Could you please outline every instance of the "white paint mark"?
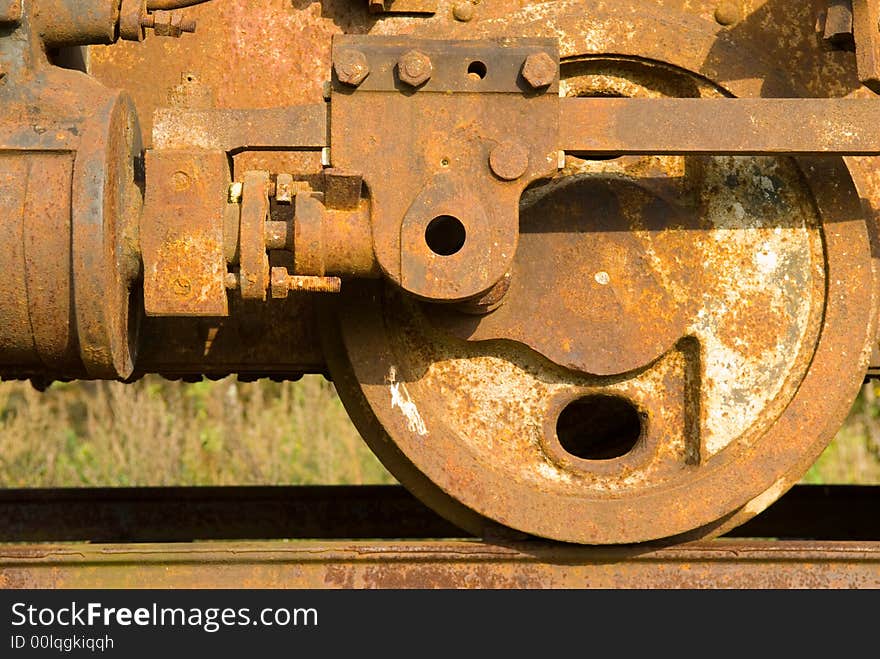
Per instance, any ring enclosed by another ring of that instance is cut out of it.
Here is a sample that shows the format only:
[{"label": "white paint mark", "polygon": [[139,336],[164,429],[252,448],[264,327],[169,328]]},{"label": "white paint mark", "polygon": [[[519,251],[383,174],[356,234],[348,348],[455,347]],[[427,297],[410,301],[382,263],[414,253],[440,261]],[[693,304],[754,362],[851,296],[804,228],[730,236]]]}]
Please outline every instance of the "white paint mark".
[{"label": "white paint mark", "polygon": [[608,285],[610,282],[610,277],[608,273],[604,271],[600,271],[595,274],[595,281],[601,285]]},{"label": "white paint mark", "polygon": [[412,400],[404,384],[396,382],[396,367],[391,366],[387,380],[389,384],[392,408],[397,407],[400,409],[406,419],[409,430],[423,436],[429,435],[424,422],[415,404]]}]

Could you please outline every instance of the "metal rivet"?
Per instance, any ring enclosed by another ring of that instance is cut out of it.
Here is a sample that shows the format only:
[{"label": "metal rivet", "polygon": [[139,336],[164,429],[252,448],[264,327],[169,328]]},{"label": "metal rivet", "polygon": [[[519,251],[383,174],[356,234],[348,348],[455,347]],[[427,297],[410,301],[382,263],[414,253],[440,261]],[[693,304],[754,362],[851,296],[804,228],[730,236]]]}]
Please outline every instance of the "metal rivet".
[{"label": "metal rivet", "polygon": [[529,161],[528,152],[522,144],[515,140],[505,140],[493,148],[490,154],[489,163],[492,170],[500,179],[511,181],[520,178],[528,168]]},{"label": "metal rivet", "polygon": [[733,2],[723,2],[717,7],[714,15],[716,22],[723,26],[729,26],[739,22],[741,19],[741,15],[739,7]]},{"label": "metal rivet", "polygon": [[464,0],[464,1],[456,3],[453,8],[453,15],[456,20],[463,22],[468,22],[472,20],[474,16],[474,4],[469,0]]}]

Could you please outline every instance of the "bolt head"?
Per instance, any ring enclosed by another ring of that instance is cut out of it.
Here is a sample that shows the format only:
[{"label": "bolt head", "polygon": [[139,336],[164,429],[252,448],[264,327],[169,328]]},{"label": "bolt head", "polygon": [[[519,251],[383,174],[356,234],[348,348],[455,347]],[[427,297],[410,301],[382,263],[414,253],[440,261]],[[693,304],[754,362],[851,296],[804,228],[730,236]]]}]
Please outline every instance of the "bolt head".
[{"label": "bolt head", "polygon": [[522,68],[522,76],[532,88],[537,89],[548,87],[556,79],[558,71],[558,66],[556,61],[548,53],[543,52],[533,53],[527,57]]},{"label": "bolt head", "polygon": [[509,139],[498,144],[491,151],[489,160],[490,168],[496,176],[506,181],[512,181],[518,179],[527,171],[529,163],[529,154],[527,149],[519,142],[513,139]]},{"label": "bolt head", "polygon": [[474,5],[472,0],[463,0],[456,3],[453,7],[453,15],[456,20],[462,22],[468,22],[472,20],[474,16]]},{"label": "bolt head", "polygon": [[715,19],[721,26],[729,26],[733,25],[741,20],[740,9],[734,2],[724,1],[719,4],[715,12]]},{"label": "bolt head", "polygon": [[369,75],[370,69],[366,57],[362,52],[355,50],[344,50],[339,53],[334,60],[333,67],[339,81],[344,84],[351,86],[356,86],[362,83],[365,78]]},{"label": "bolt head", "polygon": [[416,50],[410,50],[402,55],[398,61],[398,75],[401,81],[413,87],[420,86],[429,80],[433,72],[433,66],[429,57],[423,52]]}]

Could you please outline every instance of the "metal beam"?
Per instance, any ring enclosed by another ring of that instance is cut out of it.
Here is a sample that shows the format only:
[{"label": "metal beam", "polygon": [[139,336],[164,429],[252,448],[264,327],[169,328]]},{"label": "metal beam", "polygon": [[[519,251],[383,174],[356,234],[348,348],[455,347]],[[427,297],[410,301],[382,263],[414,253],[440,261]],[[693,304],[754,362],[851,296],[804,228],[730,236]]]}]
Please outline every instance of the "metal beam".
[{"label": "metal beam", "polygon": [[880,148],[880,101],[872,99],[691,99],[561,98],[559,146],[567,152],[603,155],[684,155],[689,154],[746,155],[800,154],[879,155]]}]

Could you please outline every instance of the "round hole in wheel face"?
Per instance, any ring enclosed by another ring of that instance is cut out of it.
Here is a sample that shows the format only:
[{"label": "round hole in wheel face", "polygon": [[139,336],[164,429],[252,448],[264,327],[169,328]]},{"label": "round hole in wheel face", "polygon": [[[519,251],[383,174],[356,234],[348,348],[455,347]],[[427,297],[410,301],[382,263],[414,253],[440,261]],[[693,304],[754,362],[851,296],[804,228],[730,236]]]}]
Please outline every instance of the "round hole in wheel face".
[{"label": "round hole in wheel face", "polygon": [[456,217],[449,215],[441,215],[431,220],[425,231],[425,240],[431,251],[440,256],[451,256],[459,252],[464,245],[466,238],[466,231],[462,222]]},{"label": "round hole in wheel face", "polygon": [[468,67],[467,72],[469,76],[475,79],[484,79],[487,73],[487,68],[486,64],[480,61],[472,61]]},{"label": "round hole in wheel face", "polygon": [[560,444],[565,451],[576,457],[587,460],[610,460],[624,456],[633,450],[643,433],[642,417],[633,403],[626,399],[618,396],[600,394],[581,397],[566,405],[557,419],[557,436]]}]

